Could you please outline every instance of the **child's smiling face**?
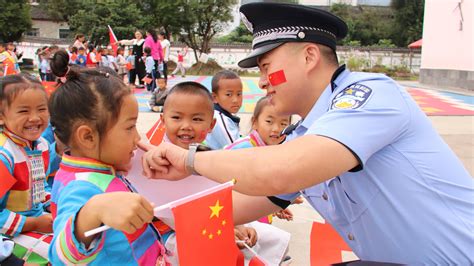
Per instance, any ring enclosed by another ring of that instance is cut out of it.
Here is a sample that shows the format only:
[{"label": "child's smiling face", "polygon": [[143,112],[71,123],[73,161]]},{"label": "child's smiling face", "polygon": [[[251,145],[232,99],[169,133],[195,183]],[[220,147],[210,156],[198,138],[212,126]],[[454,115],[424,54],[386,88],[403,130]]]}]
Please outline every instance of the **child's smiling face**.
[{"label": "child's smiling face", "polygon": [[18,93],[8,107],[6,101],[2,101],[3,111],[0,115],[0,122],[13,133],[20,137],[33,142],[39,138],[48,125],[49,115],[47,104],[47,99],[46,94],[43,90],[35,88],[30,88],[18,92]]},{"label": "child's smiling face", "polygon": [[168,96],[166,101],[163,114],[161,118],[165,125],[167,136],[172,143],[183,148],[188,149],[191,143],[200,143],[204,141],[208,133],[212,131],[215,121],[213,118],[213,107],[211,102],[202,95],[196,94],[175,93]]}]

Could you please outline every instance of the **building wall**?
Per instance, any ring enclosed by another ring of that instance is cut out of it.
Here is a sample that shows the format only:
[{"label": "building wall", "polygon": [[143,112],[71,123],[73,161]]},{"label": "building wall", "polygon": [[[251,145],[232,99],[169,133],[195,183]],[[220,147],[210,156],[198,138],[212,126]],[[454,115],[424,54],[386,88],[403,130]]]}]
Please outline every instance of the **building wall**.
[{"label": "building wall", "polygon": [[[425,0],[425,11],[423,32],[422,59],[420,74],[420,81],[423,83],[444,86],[452,86],[474,90],[474,23],[473,19],[474,11],[474,0],[465,0],[461,1],[457,0]],[[457,6],[461,2],[461,9]]]},{"label": "building wall", "polygon": [[60,37],[59,34],[59,29],[69,29],[69,25],[65,22],[57,22],[41,20],[32,20],[32,28],[36,28],[39,29],[39,36],[36,37],[50,38],[54,38],[58,39]]}]

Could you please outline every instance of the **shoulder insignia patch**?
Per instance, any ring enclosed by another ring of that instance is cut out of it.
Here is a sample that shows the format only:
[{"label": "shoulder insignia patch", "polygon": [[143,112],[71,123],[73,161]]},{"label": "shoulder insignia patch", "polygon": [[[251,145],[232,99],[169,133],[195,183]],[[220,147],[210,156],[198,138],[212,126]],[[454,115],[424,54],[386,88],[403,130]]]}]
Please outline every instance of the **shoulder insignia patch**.
[{"label": "shoulder insignia patch", "polygon": [[363,106],[368,100],[372,94],[372,89],[364,85],[358,84],[353,84],[337,94],[332,101],[331,108],[329,109],[338,109],[336,110],[345,109],[357,109]]}]

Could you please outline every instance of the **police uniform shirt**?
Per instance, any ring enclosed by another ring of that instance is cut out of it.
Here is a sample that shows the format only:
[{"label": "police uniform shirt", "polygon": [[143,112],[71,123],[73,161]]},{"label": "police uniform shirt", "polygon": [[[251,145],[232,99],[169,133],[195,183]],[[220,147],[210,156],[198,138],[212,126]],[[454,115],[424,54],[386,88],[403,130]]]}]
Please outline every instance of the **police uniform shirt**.
[{"label": "police uniform shirt", "polygon": [[474,260],[473,189],[472,178],[452,151],[436,132],[425,115],[406,91],[385,75],[353,72],[339,68],[331,84],[326,88],[309,113],[288,139],[313,134],[327,137],[339,142],[348,148],[360,162],[359,166],[341,175],[297,193],[277,196],[281,199],[292,200],[302,193],[309,202],[342,236],[360,259],[365,260],[414,264],[451,264],[472,265]]}]

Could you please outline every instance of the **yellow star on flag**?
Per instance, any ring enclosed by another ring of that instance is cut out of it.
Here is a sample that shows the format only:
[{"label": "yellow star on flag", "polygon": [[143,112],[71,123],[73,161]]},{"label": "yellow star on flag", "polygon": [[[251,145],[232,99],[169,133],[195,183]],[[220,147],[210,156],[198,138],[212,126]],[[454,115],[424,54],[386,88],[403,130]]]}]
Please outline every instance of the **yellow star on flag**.
[{"label": "yellow star on flag", "polygon": [[217,235],[221,235],[222,231],[220,229],[217,231]]},{"label": "yellow star on flag", "polygon": [[202,235],[206,235],[207,232],[206,229],[203,229],[202,231]]},{"label": "yellow star on flag", "polygon": [[211,210],[211,214],[209,218],[210,219],[215,216],[215,217],[219,217],[219,215],[220,211],[225,207],[220,205],[219,204],[219,200],[217,200],[216,204],[213,206],[209,206],[209,207]]},{"label": "yellow star on flag", "polygon": [[346,89],[346,94],[352,94],[353,92],[353,90],[352,89],[348,89],[347,91]]}]

